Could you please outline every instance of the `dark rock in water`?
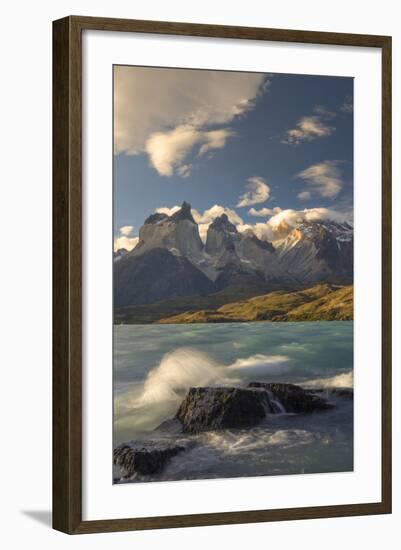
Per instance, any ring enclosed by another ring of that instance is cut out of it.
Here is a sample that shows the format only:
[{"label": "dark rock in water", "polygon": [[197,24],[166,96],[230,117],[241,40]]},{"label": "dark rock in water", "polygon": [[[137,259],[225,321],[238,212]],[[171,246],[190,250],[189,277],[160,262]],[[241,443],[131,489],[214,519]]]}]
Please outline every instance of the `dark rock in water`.
[{"label": "dark rock in water", "polygon": [[154,429],[154,432],[160,432],[173,434],[181,433],[182,431],[182,427],[180,422],[175,416],[174,418],[170,418],[166,420],[165,420]]},{"label": "dark rock in water", "polygon": [[183,432],[190,433],[196,433],[204,431],[253,427],[265,419],[268,414],[286,413],[308,413],[318,410],[332,409],[335,405],[310,390],[306,390],[293,384],[253,382],[246,388],[224,387],[195,387],[190,389],[186,397],[179,407],[176,417],[181,423]]},{"label": "dark rock in water", "polygon": [[256,425],[265,418],[266,412],[271,410],[269,404],[267,392],[242,388],[226,387],[195,387],[190,389],[186,397],[179,408],[176,417],[181,422],[184,433],[197,433],[203,431],[251,427]]},{"label": "dark rock in water", "polygon": [[297,385],[282,383],[271,383],[253,382],[248,385],[249,388],[258,388],[265,389],[269,395],[269,400],[278,399],[287,413],[308,413],[317,410],[325,410],[333,408],[333,404],[319,396],[314,391],[306,390]]},{"label": "dark rock in water", "polygon": [[166,442],[152,441],[147,441],[139,442],[132,441],[123,443],[114,449],[113,458],[114,464],[121,469],[123,478],[129,478],[136,474],[141,476],[152,475],[160,473],[171,459],[178,454],[186,450],[187,446],[183,444],[178,444]]}]

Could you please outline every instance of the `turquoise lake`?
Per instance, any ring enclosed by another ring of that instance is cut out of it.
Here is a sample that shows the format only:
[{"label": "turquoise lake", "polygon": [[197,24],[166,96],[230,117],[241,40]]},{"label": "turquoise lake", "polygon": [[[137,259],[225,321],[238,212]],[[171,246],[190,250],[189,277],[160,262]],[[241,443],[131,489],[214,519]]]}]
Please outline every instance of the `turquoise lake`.
[{"label": "turquoise lake", "polygon": [[[288,382],[308,387],[322,389],[353,387],[353,321],[324,322],[273,323],[269,322],[177,325],[120,325],[114,327],[114,445],[130,440],[153,438],[171,439],[184,438],[183,434],[171,433],[157,429],[160,424],[174,415],[187,391],[191,386],[222,385],[244,386],[253,381]],[[174,458],[161,475],[148,481],[177,480],[266,475],[302,474],[324,472],[352,471],[353,467],[353,399],[334,397],[336,408],[327,412],[299,415],[272,415],[261,425],[253,429],[210,432],[198,435],[194,448]]]}]

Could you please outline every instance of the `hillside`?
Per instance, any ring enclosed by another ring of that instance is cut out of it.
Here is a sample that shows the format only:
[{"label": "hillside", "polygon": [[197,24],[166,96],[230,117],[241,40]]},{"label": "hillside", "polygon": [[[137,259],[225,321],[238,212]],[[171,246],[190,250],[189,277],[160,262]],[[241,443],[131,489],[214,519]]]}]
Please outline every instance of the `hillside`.
[{"label": "hillside", "polygon": [[226,304],[215,309],[194,310],[160,319],[156,323],[210,323],[263,321],[267,320],[274,321],[305,321],[328,320],[353,320],[353,285],[342,286],[326,283],[316,285],[308,289],[290,292],[286,291],[277,291],[247,299]]},{"label": "hillside", "polygon": [[114,322],[117,324],[123,323],[130,324],[139,324],[152,323],[162,319],[190,311],[207,310],[213,310],[225,305],[241,300],[245,300],[260,295],[265,294],[273,289],[265,285],[246,285],[244,286],[232,285],[218,292],[201,296],[194,295],[190,296],[182,296],[172,299],[159,301],[151,304],[135,305],[120,307],[115,307],[114,316]]},{"label": "hillside", "polygon": [[284,320],[289,321],[346,320],[353,320],[353,286],[346,286],[335,291],[330,294],[299,306],[287,313]]}]

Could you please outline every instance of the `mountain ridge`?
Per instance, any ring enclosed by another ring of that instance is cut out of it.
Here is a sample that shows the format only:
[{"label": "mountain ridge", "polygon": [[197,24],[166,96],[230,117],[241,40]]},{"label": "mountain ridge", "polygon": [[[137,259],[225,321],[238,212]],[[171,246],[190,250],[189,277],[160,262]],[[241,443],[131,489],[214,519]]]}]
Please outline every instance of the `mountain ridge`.
[{"label": "mountain ridge", "polygon": [[198,226],[192,213],[190,204],[184,201],[181,208],[170,215],[156,212],[148,217],[139,232],[139,242],[131,252],[115,255],[114,268],[114,298],[116,307],[138,306],[185,296],[200,296],[217,293],[231,287],[262,288],[267,292],[279,289],[298,288],[320,283],[351,284],[353,271],[353,230],[351,226],[330,221],[302,221],[294,227],[286,226],[287,235],[280,229],[282,238],[272,242],[260,239],[252,230],[238,231],[225,212],[216,217],[208,227],[205,244],[201,240]]}]

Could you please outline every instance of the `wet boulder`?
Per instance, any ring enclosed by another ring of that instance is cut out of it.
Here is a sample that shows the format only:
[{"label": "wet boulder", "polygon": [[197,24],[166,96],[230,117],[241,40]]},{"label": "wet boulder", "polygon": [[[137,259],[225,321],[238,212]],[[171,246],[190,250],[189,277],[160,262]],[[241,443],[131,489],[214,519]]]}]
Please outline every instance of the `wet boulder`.
[{"label": "wet boulder", "polygon": [[187,449],[187,445],[176,443],[172,443],[161,441],[131,441],[123,443],[115,448],[113,454],[113,459],[114,465],[120,469],[122,478],[129,478],[135,476],[145,476],[159,474],[173,457]]},{"label": "wet boulder", "polygon": [[[274,383],[252,382],[248,385],[248,388],[255,388],[264,389],[268,394],[269,400],[273,405],[276,401],[282,406],[283,412],[292,413],[308,413],[319,410],[325,410],[333,408],[334,404],[331,403],[326,399],[318,395],[313,391],[304,389],[297,385],[284,383]],[[273,412],[279,412],[277,409]]]},{"label": "wet boulder", "polygon": [[190,433],[227,429],[244,428],[255,426],[266,417],[266,412],[270,412],[270,407],[267,392],[248,388],[222,387],[192,387],[188,392],[175,417],[181,422],[183,432]]}]

